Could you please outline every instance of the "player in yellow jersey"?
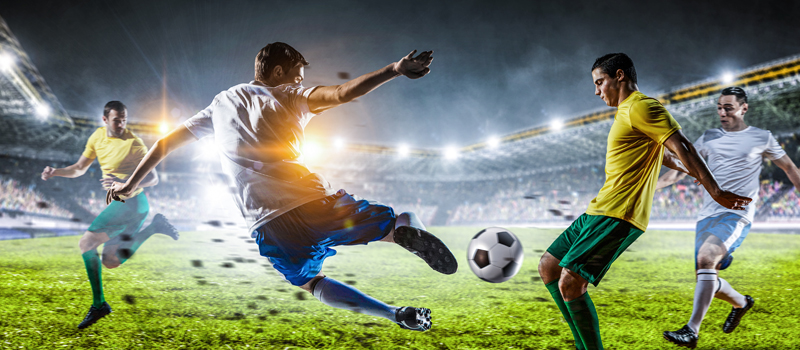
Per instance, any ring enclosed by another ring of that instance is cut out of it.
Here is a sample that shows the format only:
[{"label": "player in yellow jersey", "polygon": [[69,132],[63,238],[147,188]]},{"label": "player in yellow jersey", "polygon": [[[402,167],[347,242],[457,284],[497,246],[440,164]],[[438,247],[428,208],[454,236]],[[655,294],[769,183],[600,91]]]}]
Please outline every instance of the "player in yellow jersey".
[{"label": "player in yellow jersey", "polygon": [[[102,287],[101,261],[96,250],[99,245],[105,243],[102,256],[102,264],[109,268],[115,268],[129,259],[142,243],[155,233],[163,233],[177,240],[179,232],[160,214],[156,215],[149,226],[140,230],[149,212],[149,205],[142,188],[158,184],[158,178],[155,170],[149,173],[132,194],[125,198],[125,202],[116,202],[106,208],[95,219],[80,240],[79,244],[93,293],[93,303],[85,319],[79,324],[78,328],[86,328],[112,311],[104,297]],[[125,105],[118,101],[109,101],[104,108],[103,119],[106,126],[98,128],[88,139],[85,150],[77,162],[70,166],[63,168],[46,167],[41,174],[43,181],[55,176],[74,178],[83,175],[97,157],[103,174],[101,181],[104,188],[108,189],[113,183],[123,181],[129,177],[148,150],[143,141],[126,128],[127,120],[127,110]]]},{"label": "player in yellow jersey", "polygon": [[[662,164],[696,175],[715,200],[727,208],[743,210],[751,199],[722,191],[691,143],[683,134],[679,125],[661,103],[638,91],[637,78],[632,60],[622,52],[601,56],[595,61],[591,72],[596,94],[609,106],[618,108],[608,137],[605,172],[606,180],[597,197],[592,200],[586,212],[574,221],[552,244],[540,260],[539,274],[573,332],[576,349],[603,349],[596,310],[586,290],[589,282],[597,286],[616,258],[643,233],[647,226],[657,179]],[[679,161],[664,158],[665,147],[676,154]]]}]

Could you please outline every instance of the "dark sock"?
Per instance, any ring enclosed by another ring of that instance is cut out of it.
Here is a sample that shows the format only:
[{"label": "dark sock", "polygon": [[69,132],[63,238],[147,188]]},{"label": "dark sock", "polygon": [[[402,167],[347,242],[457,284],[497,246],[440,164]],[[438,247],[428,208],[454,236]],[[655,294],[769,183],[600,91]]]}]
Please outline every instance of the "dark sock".
[{"label": "dark sock", "polygon": [[89,280],[91,285],[93,297],[93,306],[98,307],[98,308],[105,302],[102,285],[102,268],[100,259],[96,249],[93,249],[82,254],[82,255]]},{"label": "dark sock", "polygon": [[566,306],[583,343],[585,350],[603,349],[599,327],[598,317],[593,303],[587,292],[574,300],[565,302]]},{"label": "dark sock", "polygon": [[558,286],[559,278],[553,281],[545,285],[545,286],[550,293],[557,305],[562,314],[562,315],[569,326],[573,336],[575,343],[576,348],[579,350],[584,350],[583,344],[579,335],[576,329],[571,316],[566,306]]}]

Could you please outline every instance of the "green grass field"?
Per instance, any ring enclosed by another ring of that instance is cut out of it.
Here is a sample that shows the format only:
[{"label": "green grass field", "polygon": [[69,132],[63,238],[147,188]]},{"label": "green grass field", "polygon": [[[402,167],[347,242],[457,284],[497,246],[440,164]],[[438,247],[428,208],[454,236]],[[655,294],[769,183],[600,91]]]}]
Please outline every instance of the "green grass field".
[{"label": "green grass field", "polygon": [[[478,228],[432,228],[461,260],[458,273],[447,276],[436,274],[419,259],[395,245],[383,243],[341,248],[339,254],[327,260],[324,271],[331,277],[346,282],[379,299],[398,306],[424,306],[433,310],[433,330],[426,332],[405,331],[387,320],[327,307],[307,293],[284,282],[259,254],[249,237],[227,232],[185,232],[177,242],[160,235],[151,239],[128,262],[115,270],[103,269],[106,298],[115,312],[84,331],[76,328],[91,304],[90,288],[77,246],[78,236],[27,240],[0,241],[0,349],[61,349],[78,348],[165,349],[572,349],[570,331],[536,273],[539,256],[560,231],[514,228],[525,249],[525,261],[518,275],[506,283],[491,284],[474,277],[466,262],[466,247]],[[682,327],[690,317],[694,283],[693,232],[648,231],[615,264],[599,287],[588,288],[597,308],[606,349],[679,349],[662,339],[661,332]],[[797,349],[800,345],[800,330],[797,320],[800,303],[794,296],[800,287],[800,236],[750,233],[731,268],[720,274],[742,293],[752,295],[757,303],[733,334],[724,334],[720,328],[731,306],[715,299],[702,327],[699,349]]]}]

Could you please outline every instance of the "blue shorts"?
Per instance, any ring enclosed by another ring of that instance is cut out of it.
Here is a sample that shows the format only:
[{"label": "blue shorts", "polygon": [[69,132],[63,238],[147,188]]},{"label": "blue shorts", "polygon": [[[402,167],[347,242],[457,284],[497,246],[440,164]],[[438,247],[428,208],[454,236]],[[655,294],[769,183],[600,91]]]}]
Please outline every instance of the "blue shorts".
[{"label": "blue shorts", "polygon": [[701,246],[707,239],[711,235],[718,237],[722,242],[727,251],[726,257],[733,253],[741,244],[748,234],[752,224],[745,218],[733,213],[724,213],[720,215],[706,218],[697,222],[696,229],[695,256],[695,263],[697,260],[697,255]]},{"label": "blue shorts", "polygon": [[254,233],[259,247],[260,255],[267,257],[272,264],[292,285],[299,286],[306,284],[320,272],[325,258],[335,255],[334,246],[363,244],[382,239],[391,232],[396,219],[392,208],[347,194],[344,190],[340,190],[337,194],[310,202],[281,215],[258,228]]}]

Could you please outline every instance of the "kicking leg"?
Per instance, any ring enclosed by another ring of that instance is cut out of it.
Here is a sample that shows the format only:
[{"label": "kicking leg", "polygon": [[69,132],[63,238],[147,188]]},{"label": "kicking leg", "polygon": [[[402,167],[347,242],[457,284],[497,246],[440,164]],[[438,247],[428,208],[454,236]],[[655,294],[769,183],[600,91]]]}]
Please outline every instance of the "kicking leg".
[{"label": "kicking leg", "polygon": [[[163,234],[177,240],[179,239],[179,234],[176,228],[170,224],[164,216],[160,213],[155,215],[150,225],[132,235],[129,235],[124,233],[119,236],[121,241],[116,251],[117,261],[121,264],[130,259],[135,252],[140,248],[145,241],[157,233]],[[104,264],[105,262],[105,254],[104,256]]]},{"label": "kicking leg", "polygon": [[586,350],[603,349],[599,327],[599,322],[597,313],[594,305],[587,291],[588,283],[585,279],[578,274],[568,269],[563,268],[559,284],[559,289],[564,299],[566,306],[573,321],[576,330]]},{"label": "kicking leg", "polygon": [[573,336],[575,345],[577,349],[581,350],[585,349],[582,341],[559,289],[559,282],[563,267],[559,266],[560,261],[548,252],[545,252],[540,261],[538,269],[545,286],[561,312],[564,319],[569,326]]},{"label": "kicking leg", "polygon": [[429,309],[408,307],[400,308],[386,304],[365,294],[357,289],[326,276],[320,273],[307,283],[299,287],[311,293],[319,300],[325,304],[333,307],[388,319],[406,329],[421,331],[428,330],[431,326]]},{"label": "kicking leg", "polygon": [[85,328],[93,324],[98,320],[111,312],[110,306],[105,302],[102,285],[102,271],[101,262],[96,249],[101,244],[109,240],[107,233],[86,231],[80,240],[79,244],[87,273],[92,288],[93,302],[87,315],[83,321],[79,324],[78,328]]}]

